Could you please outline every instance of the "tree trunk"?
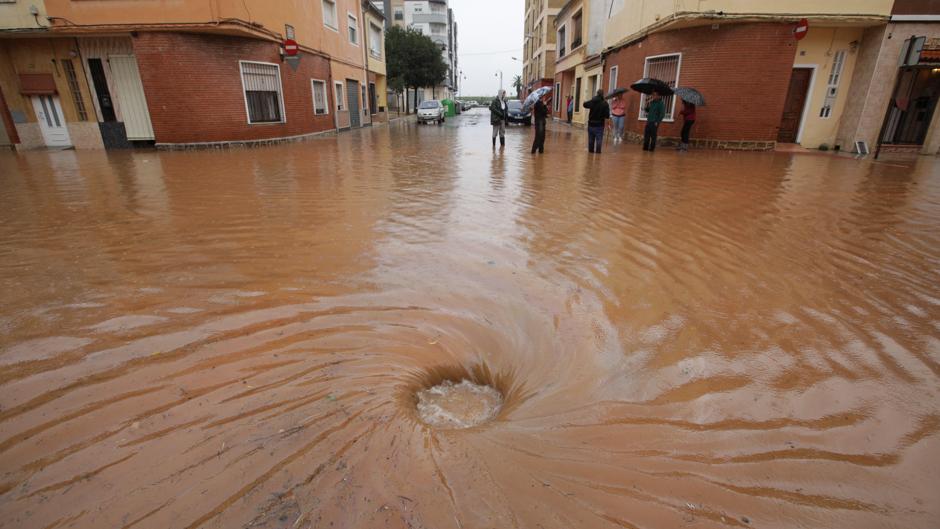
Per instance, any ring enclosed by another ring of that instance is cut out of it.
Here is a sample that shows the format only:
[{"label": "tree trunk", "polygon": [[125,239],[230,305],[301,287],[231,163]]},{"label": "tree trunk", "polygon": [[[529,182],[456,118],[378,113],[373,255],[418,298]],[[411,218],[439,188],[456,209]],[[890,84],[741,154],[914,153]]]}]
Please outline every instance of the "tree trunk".
[{"label": "tree trunk", "polygon": [[417,113],[418,103],[418,87],[416,86],[412,89],[414,89],[414,109],[415,113]]}]

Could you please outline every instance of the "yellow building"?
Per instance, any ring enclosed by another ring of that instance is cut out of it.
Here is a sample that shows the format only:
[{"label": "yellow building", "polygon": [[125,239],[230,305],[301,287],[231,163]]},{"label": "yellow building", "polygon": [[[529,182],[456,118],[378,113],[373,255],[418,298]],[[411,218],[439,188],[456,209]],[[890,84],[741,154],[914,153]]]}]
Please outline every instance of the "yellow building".
[{"label": "yellow building", "polygon": [[556,42],[555,19],[560,9],[564,4],[565,0],[525,0],[525,30],[523,54],[523,74],[524,92],[528,93],[537,88],[554,85],[556,50]]},{"label": "yellow building", "polygon": [[374,122],[388,122],[388,101],[387,74],[385,58],[385,18],[383,13],[372,5],[370,1],[366,0],[362,2],[365,19],[365,26],[367,42],[367,57],[366,55],[369,85],[368,89],[369,107]]}]

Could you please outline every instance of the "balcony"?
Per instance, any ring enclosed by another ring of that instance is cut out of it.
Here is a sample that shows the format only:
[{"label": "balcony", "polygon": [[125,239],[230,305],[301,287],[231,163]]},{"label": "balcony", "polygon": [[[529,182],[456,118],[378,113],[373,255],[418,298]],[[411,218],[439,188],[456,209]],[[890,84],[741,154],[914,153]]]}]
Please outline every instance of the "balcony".
[{"label": "balcony", "polygon": [[448,23],[448,17],[446,13],[415,13],[413,16],[413,23],[446,24]]}]

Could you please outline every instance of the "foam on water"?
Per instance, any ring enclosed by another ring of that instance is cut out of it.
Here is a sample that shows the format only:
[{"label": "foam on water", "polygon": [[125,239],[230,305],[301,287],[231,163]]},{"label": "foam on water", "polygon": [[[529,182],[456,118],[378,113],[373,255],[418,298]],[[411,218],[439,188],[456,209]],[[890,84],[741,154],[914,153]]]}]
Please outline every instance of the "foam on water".
[{"label": "foam on water", "polygon": [[502,395],[492,387],[476,384],[466,379],[458,383],[447,381],[417,393],[418,402],[417,408],[420,419],[425,423],[433,427],[462,429],[479,425],[492,419],[498,414],[502,406]]}]

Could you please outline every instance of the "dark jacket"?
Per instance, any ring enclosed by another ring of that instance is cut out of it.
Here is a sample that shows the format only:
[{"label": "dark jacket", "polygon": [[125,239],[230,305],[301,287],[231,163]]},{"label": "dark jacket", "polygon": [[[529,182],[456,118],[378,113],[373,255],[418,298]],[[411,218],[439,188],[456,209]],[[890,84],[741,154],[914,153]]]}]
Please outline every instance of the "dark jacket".
[{"label": "dark jacket", "polygon": [[583,107],[589,109],[588,124],[589,127],[604,127],[606,121],[610,116],[610,106],[602,96],[596,96],[592,99],[584,103]]},{"label": "dark jacket", "polygon": [[508,107],[506,101],[501,101],[498,97],[493,99],[489,108],[491,116],[491,125],[497,125],[508,120]]},{"label": "dark jacket", "polygon": [[534,107],[534,111],[533,115],[536,122],[546,121],[549,111],[548,107],[540,100],[535,103]]},{"label": "dark jacket", "polygon": [[656,99],[649,104],[646,110],[647,114],[647,122],[658,124],[663,121],[665,114],[665,106],[662,99]]}]

